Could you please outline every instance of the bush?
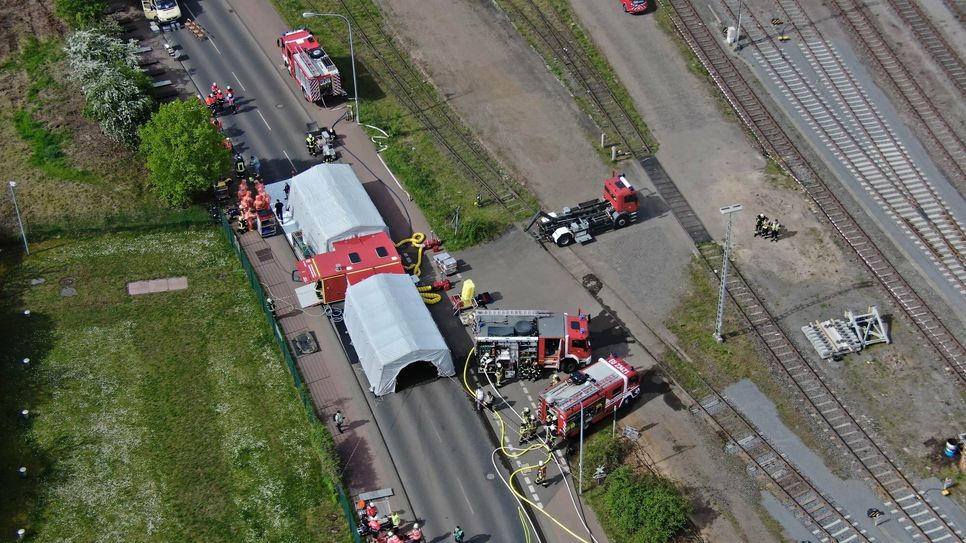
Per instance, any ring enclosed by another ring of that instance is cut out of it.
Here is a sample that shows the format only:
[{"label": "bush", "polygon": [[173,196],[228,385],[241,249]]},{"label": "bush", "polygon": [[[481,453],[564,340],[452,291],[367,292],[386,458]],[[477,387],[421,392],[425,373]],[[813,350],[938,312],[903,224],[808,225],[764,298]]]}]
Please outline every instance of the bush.
[{"label": "bush", "polygon": [[593,477],[594,472],[598,466],[603,466],[606,474],[610,473],[622,464],[626,451],[625,443],[619,438],[613,437],[609,431],[600,431],[585,441],[584,454],[584,465],[583,488],[588,490],[597,484]]},{"label": "bush", "polygon": [[223,138],[210,122],[210,113],[206,106],[197,99],[176,101],[162,106],[140,130],[141,145],[140,150],[145,156],[150,175],[150,183],[160,198],[171,205],[185,205],[196,194],[211,187],[214,180],[226,173],[231,165],[231,154],[223,145]]},{"label": "bush", "polygon": [[154,103],[147,92],[146,77],[137,66],[136,44],[132,41],[125,42],[112,35],[112,28],[104,27],[75,31],[67,37],[64,50],[71,70],[70,78],[80,86],[87,103],[87,113],[99,122],[105,134],[117,142],[132,148],[137,147],[139,127],[149,118]]},{"label": "bush", "polygon": [[630,468],[622,466],[609,475],[606,480],[604,500],[606,506],[605,513],[608,530],[625,536],[616,538],[617,542],[640,543],[665,543],[673,538],[686,524],[690,506],[670,481],[653,475],[643,476],[633,472]]},{"label": "bush", "polygon": [[73,28],[85,28],[97,23],[108,6],[104,0],[55,0],[55,11],[58,17],[60,18]]}]

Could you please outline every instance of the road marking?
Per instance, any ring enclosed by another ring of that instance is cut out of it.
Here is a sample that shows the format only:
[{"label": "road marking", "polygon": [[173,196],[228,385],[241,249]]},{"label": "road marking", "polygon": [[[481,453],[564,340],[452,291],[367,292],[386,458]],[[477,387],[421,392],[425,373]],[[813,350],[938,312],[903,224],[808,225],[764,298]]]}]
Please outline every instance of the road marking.
[{"label": "road marking", "polygon": [[270,131],[272,131],[272,129],[271,127],[260,111],[257,111],[258,114],[261,118]]},{"label": "road marking", "polygon": [[475,511],[472,506],[464,487],[460,479],[461,478],[456,478],[457,482],[459,485],[464,498],[468,505],[472,514],[475,515]]},{"label": "road marking", "polygon": [[236,74],[232,71],[232,74],[238,83],[242,90],[247,92],[247,90]]},{"label": "road marking", "polygon": [[529,391],[525,385],[522,385],[521,388],[522,389],[524,393],[529,394]]},{"label": "road marking", "polygon": [[442,438],[438,430],[437,425],[432,425],[433,430],[437,437],[440,442],[443,443],[443,442]]},{"label": "road marking", "polygon": [[294,163],[288,154],[284,149],[283,152],[283,153],[288,161],[289,161],[294,172],[296,170]]}]

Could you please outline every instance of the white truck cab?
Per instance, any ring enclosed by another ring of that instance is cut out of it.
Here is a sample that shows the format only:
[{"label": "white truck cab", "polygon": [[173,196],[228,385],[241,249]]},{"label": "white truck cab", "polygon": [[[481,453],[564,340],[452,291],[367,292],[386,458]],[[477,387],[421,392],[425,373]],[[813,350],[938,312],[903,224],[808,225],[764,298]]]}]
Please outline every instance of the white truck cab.
[{"label": "white truck cab", "polygon": [[179,20],[182,16],[177,0],[142,0],[142,5],[146,18],[156,21],[163,24],[173,22]]}]

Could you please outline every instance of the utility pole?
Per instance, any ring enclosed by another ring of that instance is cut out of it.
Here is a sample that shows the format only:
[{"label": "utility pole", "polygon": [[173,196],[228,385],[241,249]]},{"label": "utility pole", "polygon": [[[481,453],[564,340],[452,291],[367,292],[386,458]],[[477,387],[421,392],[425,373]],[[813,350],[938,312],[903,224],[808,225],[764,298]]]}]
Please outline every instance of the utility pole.
[{"label": "utility pole", "polygon": [[728,223],[722,264],[720,276],[719,294],[716,323],[714,338],[720,343],[724,341],[722,333],[724,310],[727,292],[727,276],[731,253],[732,245],[732,237],[733,215],[743,209],[739,203],[719,208],[720,213],[728,216]]},{"label": "utility pole", "polygon": [[12,199],[15,209],[17,219],[18,223],[21,233],[25,249],[26,254],[29,255],[29,248],[22,219],[19,210],[18,204],[16,198],[14,189],[16,186],[16,181],[9,181],[8,184],[11,193]]},{"label": "utility pole", "polygon": [[738,5],[736,21],[736,31],[735,38],[734,47],[737,51],[739,48],[739,44],[741,35],[740,32],[741,20],[741,16],[742,0],[738,0]]}]

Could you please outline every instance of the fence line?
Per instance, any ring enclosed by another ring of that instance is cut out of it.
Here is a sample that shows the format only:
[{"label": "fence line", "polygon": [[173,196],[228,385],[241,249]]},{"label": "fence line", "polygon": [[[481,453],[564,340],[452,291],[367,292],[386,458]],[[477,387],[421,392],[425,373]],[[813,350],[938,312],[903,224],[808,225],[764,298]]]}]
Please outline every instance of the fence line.
[{"label": "fence line", "polygon": [[[319,419],[310,396],[306,391],[303,380],[295,362],[281,328],[267,303],[267,297],[254,269],[224,215],[220,213],[221,225],[224,233],[239,260],[258,299],[274,337],[288,368],[296,389],[301,399],[311,425],[317,430],[322,431],[324,435],[330,435],[328,429]],[[356,527],[354,509],[350,504],[345,490],[340,480],[329,481],[330,491],[334,490],[334,497],[341,507],[350,529],[350,534],[353,543],[363,543]]]}]

